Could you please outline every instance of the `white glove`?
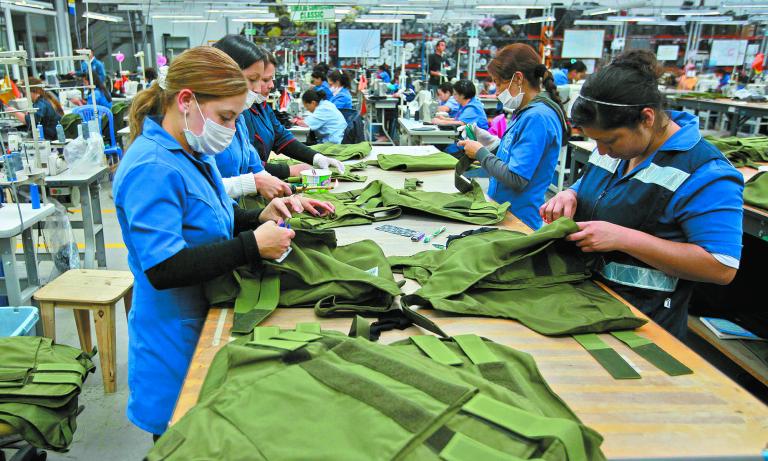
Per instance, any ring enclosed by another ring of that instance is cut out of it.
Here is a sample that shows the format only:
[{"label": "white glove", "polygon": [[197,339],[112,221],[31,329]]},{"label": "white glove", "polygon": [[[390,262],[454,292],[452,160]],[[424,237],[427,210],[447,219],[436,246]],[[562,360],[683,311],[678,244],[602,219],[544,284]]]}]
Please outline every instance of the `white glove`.
[{"label": "white glove", "polygon": [[[476,123],[469,124],[470,125],[477,141],[490,151],[494,152],[500,143],[500,139],[486,130],[478,127]],[[466,125],[458,127],[458,131],[462,139],[468,139],[466,132]]]},{"label": "white glove", "polygon": [[313,166],[322,169],[326,169],[332,166],[338,169],[339,173],[345,173],[345,167],[343,163],[336,159],[330,158],[318,153],[313,158]]}]

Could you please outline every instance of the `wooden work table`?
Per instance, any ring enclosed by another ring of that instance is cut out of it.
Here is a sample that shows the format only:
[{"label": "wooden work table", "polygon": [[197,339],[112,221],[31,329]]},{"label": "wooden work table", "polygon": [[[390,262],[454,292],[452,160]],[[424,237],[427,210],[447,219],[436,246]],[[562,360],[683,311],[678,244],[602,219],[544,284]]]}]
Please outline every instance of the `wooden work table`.
[{"label": "wooden work table", "polygon": [[[603,451],[609,459],[680,459],[699,460],[710,457],[727,457],[731,459],[759,459],[768,441],[768,408],[652,321],[637,330],[692,369],[695,374],[676,377],[669,377],[609,335],[600,336],[638,369],[643,378],[638,380],[615,380],[571,337],[556,338],[543,336],[512,320],[452,315],[436,311],[420,309],[450,335],[473,333],[531,354],[548,383],[585,423],[604,435]],[[175,423],[195,405],[209,366],[218,350],[229,342],[233,316],[232,309],[212,308],[209,312],[171,422]],[[365,238],[374,239],[388,255],[405,255],[433,248],[428,245],[374,230],[372,225],[336,229],[339,244],[347,244]],[[301,322],[320,322],[323,328],[348,332],[351,318],[317,319],[312,309],[280,308],[263,324],[291,328]],[[453,191],[453,171],[418,173],[393,173],[370,168],[363,172],[371,179],[382,179],[400,188],[404,177],[418,177],[424,180],[424,190]],[[407,214],[388,223],[408,228],[428,231],[445,224],[449,229],[435,243],[444,243],[447,235],[478,227],[421,216]],[[380,341],[386,343],[425,333],[416,326],[405,330],[382,333]],[[500,227],[525,232],[531,231],[511,213]],[[390,151],[419,154],[424,147],[390,147]],[[339,190],[362,188],[362,183],[343,183]],[[409,279],[402,291],[412,293],[418,285]]]}]

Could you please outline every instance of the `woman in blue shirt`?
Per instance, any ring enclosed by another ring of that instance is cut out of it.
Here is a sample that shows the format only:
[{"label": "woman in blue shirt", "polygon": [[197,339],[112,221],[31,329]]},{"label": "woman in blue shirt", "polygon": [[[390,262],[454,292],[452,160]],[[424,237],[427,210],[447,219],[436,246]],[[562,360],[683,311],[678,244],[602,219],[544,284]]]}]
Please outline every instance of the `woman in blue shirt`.
[{"label": "woman in blue shirt", "polygon": [[347,125],[343,115],[332,103],[325,98],[324,92],[309,89],[302,96],[302,101],[305,109],[312,114],[304,119],[295,118],[295,122],[299,125],[308,127],[314,132],[316,137],[320,143],[330,143],[339,144],[342,142]]},{"label": "woman in blue shirt", "polygon": [[128,263],[135,280],[132,308],[128,317],[129,346],[128,355],[128,383],[130,391],[126,415],[134,424],[157,437],[166,430],[209,306],[205,298],[203,284],[242,265],[260,272],[263,259],[277,259],[287,251],[295,234],[292,230],[279,227],[277,222],[302,209],[326,212],[334,209],[330,205],[298,197],[274,199],[265,209],[247,211],[237,208],[226,194],[212,156],[225,149],[234,135],[235,121],[245,102],[247,85],[240,69],[226,54],[212,47],[204,46],[187,50],[174,59],[167,73],[148,89],[137,94],[131,106],[130,121],[134,138],[115,175],[114,194],[118,220],[128,252]]},{"label": "woman in blue shirt", "polygon": [[431,121],[436,124],[448,124],[461,126],[464,125],[472,124],[485,130],[489,128],[487,117],[482,103],[476,96],[476,90],[474,84],[468,80],[459,80],[453,86],[453,94],[459,106],[455,116],[451,118],[441,117],[437,117]]},{"label": "woman in blue shirt", "polygon": [[577,221],[581,230],[567,237],[586,252],[599,252],[597,272],[600,279],[663,327],[682,338],[687,330],[687,307],[695,281],[728,285],[736,275],[741,253],[743,206],[743,177],[716,148],[700,137],[698,118],[688,113],[663,110],[665,100],[656,83],[661,70],[652,52],[633,49],[621,55],[586,81],[571,111],[574,124],[597,143],[583,176],[572,188],[559,193],[540,209],[546,222],[568,215]]},{"label": "woman in blue shirt", "polygon": [[[490,176],[488,195],[497,202],[511,202],[510,211],[532,229],[538,229],[542,223],[538,208],[544,203],[545,194],[552,179],[561,148],[568,131],[558,94],[551,74],[541,62],[541,58],[531,46],[524,44],[514,44],[504,47],[488,65],[487,69],[497,86],[497,97],[506,110],[515,111],[506,132],[501,140],[480,128],[474,130],[477,141],[466,140],[458,142],[470,158],[477,159]],[[540,91],[543,85],[545,92]]]},{"label": "woman in blue shirt", "polygon": [[[93,74],[93,80],[94,92],[97,105],[106,107],[111,109],[112,105],[112,99],[111,95],[104,85],[98,74]],[[89,89],[85,93],[84,104],[87,105],[92,103]],[[85,87],[90,85],[89,77],[86,73],[83,77],[83,83]]]},{"label": "woman in blue shirt", "polygon": [[351,79],[347,72],[338,70],[334,70],[328,73],[328,81],[330,85],[332,93],[330,100],[338,109],[354,109],[350,92],[351,86]]},{"label": "woman in blue shirt", "polygon": [[381,64],[378,68],[378,72],[377,77],[384,83],[385,83],[389,84],[391,81],[391,77],[388,71],[388,66],[385,64]]},{"label": "woman in blue shirt", "polygon": [[[63,113],[61,106],[57,99],[44,90],[42,80],[33,77],[29,79],[30,91],[30,98],[32,102],[32,106],[37,110],[35,114],[35,123],[42,125],[45,140],[57,140],[56,126],[59,122]],[[26,125],[30,131],[37,128],[31,125],[31,118],[28,113],[18,112],[10,112],[17,118]]]},{"label": "woman in blue shirt", "polygon": [[332,90],[327,81],[327,75],[326,71],[322,68],[315,68],[311,74],[311,82],[315,90],[320,91],[326,92],[326,98],[329,99],[332,97]]}]

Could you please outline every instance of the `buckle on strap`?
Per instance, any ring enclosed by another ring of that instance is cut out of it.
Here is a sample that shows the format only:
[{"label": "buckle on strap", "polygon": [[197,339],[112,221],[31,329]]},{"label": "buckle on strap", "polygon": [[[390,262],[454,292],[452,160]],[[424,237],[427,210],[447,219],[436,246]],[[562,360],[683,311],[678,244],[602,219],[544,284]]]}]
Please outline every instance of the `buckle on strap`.
[{"label": "buckle on strap", "polygon": [[668,292],[674,292],[679,279],[675,277],[672,277],[661,271],[649,268],[610,262],[603,267],[600,271],[601,275],[606,279],[623,285],[646,289]]}]

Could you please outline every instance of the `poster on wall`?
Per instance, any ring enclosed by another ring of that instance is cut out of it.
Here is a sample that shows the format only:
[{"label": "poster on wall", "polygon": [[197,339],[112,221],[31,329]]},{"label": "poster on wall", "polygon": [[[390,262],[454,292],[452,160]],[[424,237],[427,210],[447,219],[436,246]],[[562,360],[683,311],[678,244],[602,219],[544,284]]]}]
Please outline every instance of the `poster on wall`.
[{"label": "poster on wall", "polygon": [[659,45],[657,49],[657,61],[675,61],[678,59],[679,51],[679,45]]},{"label": "poster on wall", "polygon": [[745,59],[748,40],[713,40],[709,58],[709,66],[729,66],[742,65]]},{"label": "poster on wall", "polygon": [[341,58],[379,58],[381,46],[381,31],[378,29],[339,29],[339,52],[338,56]]},{"label": "poster on wall", "polygon": [[561,54],[562,58],[594,58],[598,59],[602,58],[605,30],[565,30],[564,37],[563,49]]}]

